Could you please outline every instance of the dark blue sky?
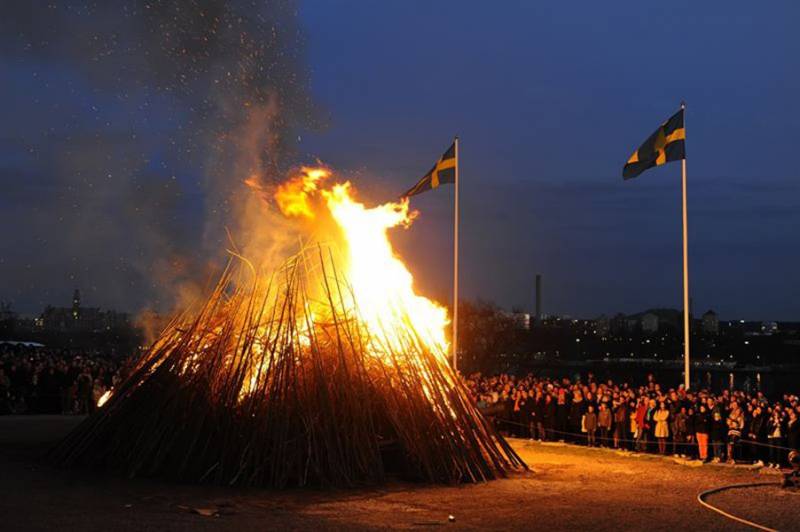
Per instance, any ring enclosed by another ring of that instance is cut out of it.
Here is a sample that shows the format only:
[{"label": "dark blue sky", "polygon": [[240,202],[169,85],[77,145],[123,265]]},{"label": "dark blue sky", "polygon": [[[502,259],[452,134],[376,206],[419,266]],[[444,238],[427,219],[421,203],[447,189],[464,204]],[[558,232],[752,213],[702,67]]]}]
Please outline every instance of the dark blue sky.
[{"label": "dark blue sky", "polygon": [[[638,145],[686,99],[692,293],[697,313],[712,307],[726,317],[800,319],[798,227],[800,220],[800,186],[793,155],[800,130],[799,5],[788,1],[756,5],[749,2],[704,3],[687,1],[647,5],[640,2],[499,2],[490,10],[484,2],[315,2],[302,6],[315,97],[331,112],[331,128],[305,141],[304,148],[337,166],[382,176],[387,188],[399,193],[427,168],[456,132],[461,137],[463,214],[462,285],[466,295],[531,308],[534,272],[543,273],[546,311],[583,316],[680,304],[680,164],[650,171],[634,181],[622,182],[621,166]],[[414,199],[423,216],[400,241],[427,289],[445,297],[449,286],[452,190],[440,189]]]},{"label": "dark blue sky", "polygon": [[[462,287],[465,297],[490,299],[504,306],[532,307],[534,274],[543,273],[546,312],[585,316],[680,305],[680,164],[672,164],[623,183],[620,168],[633,150],[685,99],[689,182],[691,287],[697,313],[713,307],[725,318],[800,320],[799,186],[795,144],[800,136],[800,36],[796,29],[800,8],[796,2],[673,2],[651,6],[638,2],[595,3],[483,2],[314,2],[300,2],[295,22],[302,33],[297,50],[302,91],[314,102],[314,111],[297,111],[290,136],[301,138],[293,155],[298,164],[319,158],[353,179],[365,197],[378,201],[393,198],[413,184],[457,134],[461,136],[462,218]],[[74,286],[83,288],[89,303],[133,310],[149,303],[164,270],[175,264],[165,257],[191,254],[209,208],[209,169],[202,135],[188,135],[231,117],[195,111],[214,97],[204,69],[182,93],[137,63],[139,47],[126,47],[123,74],[96,49],[85,59],[82,46],[73,54],[31,51],[24,40],[4,39],[0,57],[4,119],[0,125],[0,225],[0,297],[24,312],[37,312],[45,302],[67,302]],[[446,301],[451,281],[452,186],[414,198],[420,220],[394,238],[426,293]],[[114,11],[83,18],[88,28],[116,22]],[[72,31],[62,31],[63,43],[73,42]],[[100,56],[99,69],[89,63]]]}]

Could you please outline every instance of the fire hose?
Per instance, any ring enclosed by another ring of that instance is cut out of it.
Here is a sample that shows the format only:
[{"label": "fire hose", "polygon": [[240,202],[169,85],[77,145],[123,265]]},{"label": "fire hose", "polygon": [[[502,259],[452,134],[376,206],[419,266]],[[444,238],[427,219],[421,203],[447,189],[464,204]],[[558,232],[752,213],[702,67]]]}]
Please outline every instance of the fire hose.
[{"label": "fire hose", "polygon": [[717,507],[712,505],[704,500],[708,495],[728,490],[743,488],[765,486],[780,486],[780,483],[770,482],[760,482],[758,483],[750,483],[732,484],[710,489],[702,492],[697,495],[697,501],[703,506],[725,517],[734,521],[754,528],[760,530],[768,532],[777,532],[777,530],[756,523],[729,513]]}]

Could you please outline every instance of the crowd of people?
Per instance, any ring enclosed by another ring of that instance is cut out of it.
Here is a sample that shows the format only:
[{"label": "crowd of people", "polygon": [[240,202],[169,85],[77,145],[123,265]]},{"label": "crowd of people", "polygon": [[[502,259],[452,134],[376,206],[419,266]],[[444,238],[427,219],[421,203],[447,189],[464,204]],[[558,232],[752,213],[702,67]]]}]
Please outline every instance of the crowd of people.
[{"label": "crowd of people", "polygon": [[714,393],[709,390],[687,390],[682,386],[665,390],[650,374],[645,384],[639,387],[612,381],[598,382],[591,373],[586,379],[550,379],[529,374],[523,377],[506,374],[488,376],[474,374],[466,377],[466,383],[479,408],[496,423],[501,431],[514,436],[546,440],[555,440],[594,446],[604,446],[633,451],[671,454],[713,462],[750,462],[777,468],[785,464],[790,450],[800,448],[800,400],[797,395],[785,394],[777,400],[768,400],[764,394],[730,390]]},{"label": "crowd of people", "polygon": [[[682,386],[665,390],[650,374],[645,384],[638,386],[610,381],[598,382],[591,373],[584,379],[551,379],[530,374],[520,377],[508,374],[487,376],[477,373],[466,377],[466,384],[479,408],[496,423],[501,431],[514,436],[646,452],[668,453],[705,461],[752,462],[776,467],[785,464],[789,450],[800,449],[800,397],[789,394],[769,401],[762,392],[748,393],[737,390],[724,390],[718,394],[706,389],[686,391]],[[120,381],[121,361],[93,352],[77,352],[24,345],[0,344],[0,414],[87,414],[93,412],[102,396]]]},{"label": "crowd of people", "polygon": [[0,414],[87,414],[93,412],[101,396],[119,381],[120,362],[96,352],[77,352],[19,344],[0,344]]}]

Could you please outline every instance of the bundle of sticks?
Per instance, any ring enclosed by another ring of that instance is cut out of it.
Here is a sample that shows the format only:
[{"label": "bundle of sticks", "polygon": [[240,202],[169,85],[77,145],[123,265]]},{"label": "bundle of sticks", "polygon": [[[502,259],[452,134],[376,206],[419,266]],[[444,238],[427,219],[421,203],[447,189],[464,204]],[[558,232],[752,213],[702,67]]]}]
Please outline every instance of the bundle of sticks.
[{"label": "bundle of sticks", "polygon": [[126,473],[131,476],[165,476],[188,481],[267,486],[355,486],[381,483],[387,475],[443,483],[485,481],[527,466],[473,405],[463,384],[440,353],[435,353],[406,326],[401,334],[367,330],[358,316],[358,306],[329,249],[319,245],[304,249],[277,271],[264,276],[242,257],[232,258],[205,302],[174,319],[97,412],[82,423],[50,453],[53,461],[62,466],[82,465]]}]

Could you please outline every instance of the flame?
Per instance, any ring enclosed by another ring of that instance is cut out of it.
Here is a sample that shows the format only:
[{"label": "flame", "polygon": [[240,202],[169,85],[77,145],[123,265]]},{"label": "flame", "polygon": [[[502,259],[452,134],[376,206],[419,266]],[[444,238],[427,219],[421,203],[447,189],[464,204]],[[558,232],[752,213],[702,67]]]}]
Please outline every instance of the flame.
[{"label": "flame", "polygon": [[112,394],[112,390],[110,389],[109,389],[101,395],[97,401],[97,406],[98,408],[103,406],[110,398]]},{"label": "flame", "polygon": [[274,196],[277,203],[282,213],[287,216],[302,216],[314,219],[314,212],[309,200],[311,195],[318,190],[318,183],[330,176],[330,171],[324,168],[320,168],[302,167],[301,174],[278,186]]},{"label": "flame", "polygon": [[[353,310],[364,324],[382,351],[396,350],[406,341],[419,341],[445,361],[448,348],[445,332],[449,322],[446,309],[415,292],[413,276],[393,248],[387,233],[392,228],[410,226],[417,213],[409,210],[408,201],[390,202],[370,208],[355,199],[354,188],[350,182],[338,183],[322,189],[321,182],[332,175],[329,169],[304,167],[299,174],[278,187],[274,197],[283,214],[290,217],[302,217],[309,220],[330,218],[334,221],[335,229],[329,238],[338,244],[344,256],[344,276],[352,289],[353,297],[339,303]],[[314,201],[319,197],[324,201]]]},{"label": "flame", "polygon": [[370,209],[352,198],[352,186],[347,182],[322,192],[329,210],[344,236],[347,260],[347,278],[352,287],[360,318],[365,322],[371,333],[389,344],[384,347],[390,348],[402,345],[403,337],[418,337],[429,348],[444,354],[447,350],[445,331],[448,321],[446,309],[414,292],[412,275],[394,251],[387,235],[389,229],[410,224],[417,213],[409,213],[408,199],[395,203],[386,203]]}]

